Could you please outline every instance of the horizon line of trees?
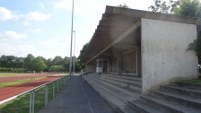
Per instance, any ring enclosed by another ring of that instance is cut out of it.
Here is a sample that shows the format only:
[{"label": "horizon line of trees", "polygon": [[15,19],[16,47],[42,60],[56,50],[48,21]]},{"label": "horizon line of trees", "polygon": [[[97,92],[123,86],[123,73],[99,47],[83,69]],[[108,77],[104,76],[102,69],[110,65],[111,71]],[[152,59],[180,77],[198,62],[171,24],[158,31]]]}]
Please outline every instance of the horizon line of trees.
[{"label": "horizon line of trees", "polygon": [[[41,56],[34,57],[32,54],[29,54],[25,57],[18,57],[11,55],[2,55],[0,58],[0,72],[68,72],[69,70],[69,68],[70,58],[66,56],[67,57],[62,58],[61,56],[55,56],[52,60],[51,58],[47,59]],[[73,60],[75,60],[75,72],[80,72],[83,68],[83,64],[81,63],[79,59],[74,56],[73,55]],[[72,72],[73,70],[73,65],[72,67]]]}]

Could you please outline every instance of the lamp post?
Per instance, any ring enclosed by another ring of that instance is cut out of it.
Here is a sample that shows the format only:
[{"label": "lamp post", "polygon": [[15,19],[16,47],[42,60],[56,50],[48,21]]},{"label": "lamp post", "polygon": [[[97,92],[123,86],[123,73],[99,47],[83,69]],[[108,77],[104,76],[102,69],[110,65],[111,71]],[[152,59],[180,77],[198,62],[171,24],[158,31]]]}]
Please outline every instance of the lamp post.
[{"label": "lamp post", "polygon": [[71,37],[70,50],[70,57],[69,70],[69,79],[71,79],[71,74],[72,74],[71,70],[72,66],[72,47],[73,33],[73,24],[74,10],[74,0],[72,0],[72,17],[71,30]]},{"label": "lamp post", "polygon": [[73,60],[73,75],[75,75],[75,59],[76,61],[75,52],[76,40],[76,33],[77,32],[73,31],[74,35],[74,45],[73,50],[74,48],[73,53],[73,57],[74,55]]}]

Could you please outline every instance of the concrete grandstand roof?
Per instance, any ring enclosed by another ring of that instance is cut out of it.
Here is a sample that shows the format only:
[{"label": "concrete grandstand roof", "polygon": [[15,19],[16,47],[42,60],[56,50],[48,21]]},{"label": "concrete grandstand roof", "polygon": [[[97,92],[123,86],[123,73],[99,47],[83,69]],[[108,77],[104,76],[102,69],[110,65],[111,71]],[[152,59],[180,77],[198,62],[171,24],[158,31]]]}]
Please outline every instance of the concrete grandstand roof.
[{"label": "concrete grandstand roof", "polygon": [[[149,19],[167,21],[184,23],[201,25],[201,19],[174,15],[164,14],[138,10],[125,8],[109,6],[106,6],[105,12],[102,16],[102,19],[100,20],[96,30],[91,39],[88,47],[86,51],[82,60],[85,64],[89,63],[96,58],[101,55],[109,56],[113,57],[115,53],[121,52],[120,53],[125,50],[128,49],[137,44],[137,42],[135,41],[129,41],[133,39],[132,38],[123,39],[126,37],[130,37],[128,36],[132,33],[131,32],[127,33],[129,29],[133,28],[132,30],[140,31],[141,21],[140,23],[141,18],[145,18]],[[137,32],[133,35],[140,35],[140,32]],[[128,35],[124,35],[124,38],[122,37],[121,39],[121,35],[125,33]],[[136,39],[134,40],[138,40],[140,39]]]}]

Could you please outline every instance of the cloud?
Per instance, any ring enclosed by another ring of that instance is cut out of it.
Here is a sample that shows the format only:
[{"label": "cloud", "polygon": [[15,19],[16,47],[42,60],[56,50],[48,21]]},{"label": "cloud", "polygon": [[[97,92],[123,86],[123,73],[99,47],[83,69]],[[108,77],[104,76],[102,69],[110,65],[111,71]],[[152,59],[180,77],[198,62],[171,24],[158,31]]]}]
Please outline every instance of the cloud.
[{"label": "cloud", "polygon": [[30,30],[31,32],[38,33],[42,31],[42,29],[41,28],[38,28]]},{"label": "cloud", "polygon": [[43,3],[41,2],[40,1],[39,5],[43,10],[45,7]]},{"label": "cloud", "polygon": [[8,20],[13,20],[11,19],[17,20],[19,17],[11,11],[3,7],[0,7],[0,20],[5,20],[3,21]]},{"label": "cloud", "polygon": [[[63,38],[59,39],[55,38],[54,39],[40,43],[43,45],[47,47],[55,46],[65,44],[67,41],[68,40]],[[70,41],[70,40],[69,39],[69,41]]]},{"label": "cloud", "polygon": [[54,8],[68,8],[72,7],[72,2],[69,0],[60,0],[62,1],[57,1],[54,6]]},{"label": "cloud", "polygon": [[32,23],[29,21],[25,21],[21,23],[24,25],[22,26],[28,26]]},{"label": "cloud", "polygon": [[[134,0],[135,2],[135,4],[133,4],[133,0],[75,0],[74,7],[75,14],[80,14],[86,16],[95,15],[100,14],[100,15],[105,12],[105,9],[106,5],[116,6],[120,4],[124,4],[124,3],[130,7],[130,8],[144,10],[148,10],[148,8],[151,4],[155,3],[151,0]],[[72,8],[72,0],[57,0],[57,2],[55,2],[54,7],[55,9],[59,9],[64,8],[71,10]]]},{"label": "cloud", "polygon": [[10,55],[21,56],[25,56],[30,53],[33,53],[37,50],[34,46],[30,45],[12,45],[5,43],[0,43],[0,55]]},{"label": "cloud", "polygon": [[34,11],[36,12],[30,12],[24,16],[27,20],[34,21],[44,21],[52,17],[51,16],[50,14],[44,14],[38,11]]},{"label": "cloud", "polygon": [[14,31],[6,31],[1,33],[0,34],[0,39],[21,39],[29,37],[25,34],[19,34]]},{"label": "cloud", "polygon": [[18,45],[17,47],[18,51],[24,53],[28,53],[34,50],[36,50],[36,48],[34,46],[30,45]]},{"label": "cloud", "polygon": [[[85,16],[94,15],[100,14],[101,15],[104,11],[106,4],[102,2],[100,2],[96,0],[81,0],[83,1],[78,1],[76,2],[75,0],[74,5],[74,10],[75,14],[80,14]],[[70,0],[59,0],[54,4],[54,8],[56,9],[60,9],[65,8],[69,10],[73,9],[72,8],[72,1]]]},{"label": "cloud", "polygon": [[[99,1],[93,0],[86,0],[88,1],[84,1],[81,3],[77,3],[75,6],[75,12],[79,14],[81,14],[85,16],[95,15],[99,14],[100,16],[103,12],[104,14],[106,4]],[[84,11],[83,9],[84,6]]]},{"label": "cloud", "polygon": [[37,33],[42,31],[42,29],[41,28],[37,28],[32,30],[33,32],[37,32]]}]

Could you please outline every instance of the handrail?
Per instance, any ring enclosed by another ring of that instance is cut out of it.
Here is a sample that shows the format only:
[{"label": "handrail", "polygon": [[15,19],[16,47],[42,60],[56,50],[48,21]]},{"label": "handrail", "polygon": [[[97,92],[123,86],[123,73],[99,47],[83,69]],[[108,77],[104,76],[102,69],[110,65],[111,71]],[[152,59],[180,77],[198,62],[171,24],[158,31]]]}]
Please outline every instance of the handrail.
[{"label": "handrail", "polygon": [[[2,101],[0,101],[0,107],[3,103],[4,104],[12,100],[20,97],[28,93],[30,93],[30,99],[32,94],[32,93],[36,92],[34,91],[44,86],[46,86],[51,83],[54,83],[56,81],[61,80],[61,84],[63,85],[65,83],[64,80],[66,79],[64,79],[66,76],[59,78],[55,80],[45,83],[36,87],[26,91],[14,96],[9,98]],[[31,110],[30,113],[34,112],[34,110]],[[63,80],[63,84],[62,83]],[[55,92],[55,89],[54,90]],[[30,103],[31,105],[31,102]]]}]

